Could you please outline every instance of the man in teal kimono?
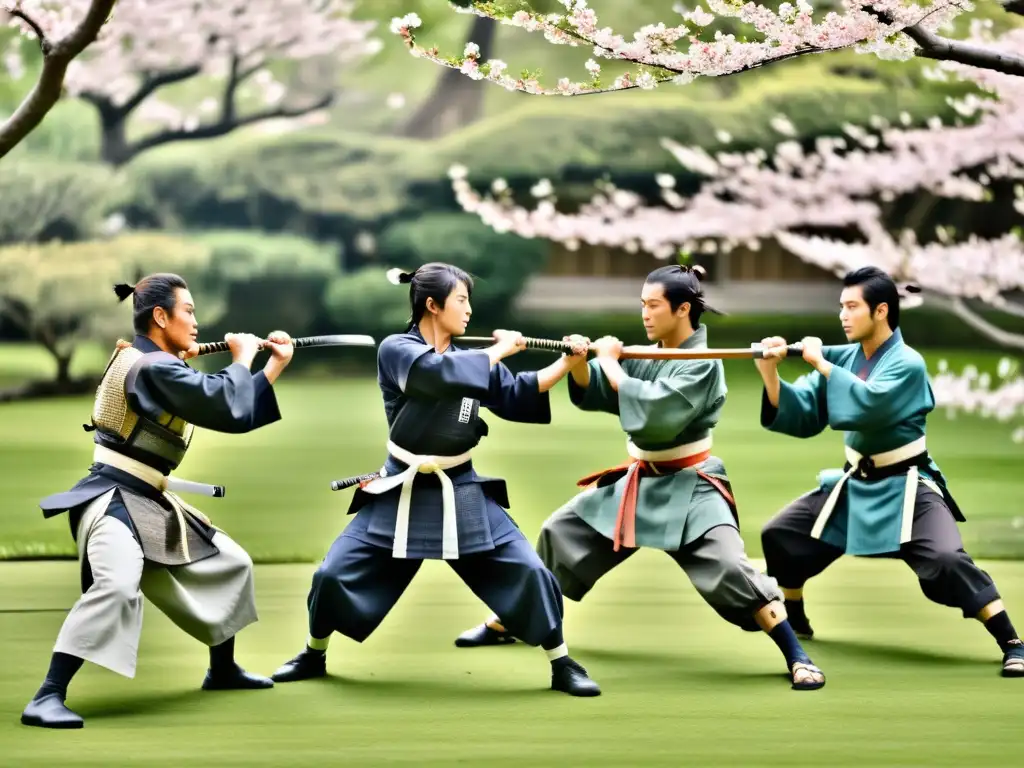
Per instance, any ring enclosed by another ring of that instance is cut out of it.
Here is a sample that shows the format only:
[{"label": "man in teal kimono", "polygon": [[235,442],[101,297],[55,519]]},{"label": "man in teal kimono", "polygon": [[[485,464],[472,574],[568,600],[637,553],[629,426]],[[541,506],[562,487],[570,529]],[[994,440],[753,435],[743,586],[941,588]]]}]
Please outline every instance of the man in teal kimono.
[{"label": "man in teal kimono", "polygon": [[[627,436],[628,462],[578,481],[584,490],[545,521],[536,547],[542,561],[556,575],[565,598],[580,602],[602,576],[644,546],[665,551],[684,570],[699,593],[723,618],[747,631],[765,630],[783,651],[794,689],[819,689],[826,683],[823,673],[811,662],[786,618],[782,594],[776,583],[754,568],[746,557],[735,504],[723,462],[711,454],[712,431],[719,419],[727,394],[722,360],[619,360],[623,343],[609,336],[596,342],[596,359],[573,366],[569,389],[572,402],[581,409],[615,414]],[[706,307],[699,281],[704,270],[670,265],[648,275],[640,300],[647,337],[662,347],[689,349],[707,348],[707,329],[699,320]],[[496,616],[462,634],[455,642],[459,648],[509,644],[516,640]]]},{"label": "man in teal kimono", "polygon": [[821,339],[804,338],[803,359],[816,369],[791,384],[780,380],[777,368],[788,342],[775,336],[762,342],[776,354],[756,362],[764,382],[761,422],[768,430],[802,438],[814,437],[827,427],[844,432],[845,468],[821,472],[818,487],[800,497],[768,522],[761,533],[768,574],[782,586],[793,627],[806,639],[814,635],[803,604],[803,585],[843,554],[903,559],[915,572],[925,595],[936,603],[960,609],[964,617],[980,619],[1004,652],[1002,674],[1007,677],[1024,677],[1024,646],[1014,630],[993,580],[965,552],[956,522],[965,520],[947,488],[945,478],[926,450],[926,416],[936,406],[923,357],[904,343],[899,328],[899,291],[890,276],[875,267],[865,267],[845,275],[840,317],[849,344],[822,348]]}]

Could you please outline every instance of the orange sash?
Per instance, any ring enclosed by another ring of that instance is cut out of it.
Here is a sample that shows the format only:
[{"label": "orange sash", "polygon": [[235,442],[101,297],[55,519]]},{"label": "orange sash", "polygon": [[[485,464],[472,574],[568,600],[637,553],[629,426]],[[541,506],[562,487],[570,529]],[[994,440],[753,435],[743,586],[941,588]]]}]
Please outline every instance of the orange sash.
[{"label": "orange sash", "polygon": [[[644,460],[632,459],[620,465],[603,470],[580,479],[576,485],[584,488],[592,486],[608,475],[626,472],[626,483],[620,503],[613,536],[613,550],[618,551],[621,547],[636,548],[635,533],[636,509],[641,472],[649,474],[660,474],[664,470],[679,470],[697,465],[707,460],[711,455],[711,451],[707,450],[694,455],[674,460],[652,462]],[[722,481],[697,470],[697,474],[707,481],[719,491],[733,509],[734,517],[736,514],[736,507],[734,498]]]}]

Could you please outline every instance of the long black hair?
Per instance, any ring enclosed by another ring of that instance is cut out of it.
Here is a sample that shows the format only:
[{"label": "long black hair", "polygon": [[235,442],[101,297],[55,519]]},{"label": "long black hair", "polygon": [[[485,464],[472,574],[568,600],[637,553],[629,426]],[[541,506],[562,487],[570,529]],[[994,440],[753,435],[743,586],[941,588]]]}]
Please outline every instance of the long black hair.
[{"label": "long black hair", "polygon": [[706,275],[704,268],[696,265],[692,267],[684,265],[669,265],[655,270],[648,275],[645,282],[649,284],[662,284],[666,299],[674,313],[683,303],[690,302],[689,318],[692,329],[697,329],[704,310],[717,314],[724,314],[707,304],[700,283]]},{"label": "long black hair", "polygon": [[170,273],[158,273],[143,278],[133,286],[125,283],[114,285],[114,291],[121,302],[133,295],[133,323],[135,332],[140,335],[147,335],[150,330],[154,308],[161,307],[168,313],[172,312],[176,303],[175,289],[189,289],[183,277]]},{"label": "long black hair", "polygon": [[[894,331],[898,328],[900,317],[900,297],[898,288],[892,277],[878,267],[868,266],[848,272],[843,279],[843,287],[859,286],[869,310],[873,316],[876,309],[881,303],[885,303],[888,309],[887,320],[890,329]],[[919,292],[920,289],[915,286],[908,286],[909,292]]]},{"label": "long black hair", "polygon": [[461,281],[466,287],[467,293],[471,298],[473,289],[473,279],[467,272],[453,265],[440,262],[432,262],[423,265],[412,272],[405,272],[397,268],[389,270],[387,274],[388,280],[394,284],[409,284],[409,296],[411,311],[410,328],[417,325],[427,311],[427,300],[432,298],[439,308],[443,309],[447,298]]}]

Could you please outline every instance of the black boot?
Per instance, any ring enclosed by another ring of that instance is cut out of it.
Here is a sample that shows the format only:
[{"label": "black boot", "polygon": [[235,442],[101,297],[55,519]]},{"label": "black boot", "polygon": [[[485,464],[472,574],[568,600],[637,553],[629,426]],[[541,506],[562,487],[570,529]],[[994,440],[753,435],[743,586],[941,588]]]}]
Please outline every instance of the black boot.
[{"label": "black boot", "polygon": [[63,697],[56,693],[52,693],[37,699],[33,699],[25,709],[21,716],[21,723],[28,726],[32,726],[55,729],[75,729],[84,727],[84,721],[80,716],[65,706]]},{"label": "black boot", "polygon": [[202,690],[234,690],[263,689],[273,687],[273,681],[265,677],[248,673],[237,664],[233,658],[234,646],[234,637],[219,645],[210,648],[210,667],[202,684]]},{"label": "black boot", "polygon": [[515,643],[516,639],[506,630],[497,630],[484,623],[462,633],[455,641],[455,646],[464,648],[475,647],[507,645]]},{"label": "black boot", "polygon": [[784,603],[790,625],[799,639],[804,640],[809,640],[813,638],[814,632],[805,613],[804,601],[802,599],[793,601],[786,599]]},{"label": "black boot", "polygon": [[322,677],[326,676],[326,652],[320,651],[308,648],[283,665],[273,673],[272,678],[275,682],[291,682]]},{"label": "black boot", "polygon": [[573,696],[584,697],[598,696],[602,693],[597,683],[588,677],[587,672],[583,667],[568,656],[564,656],[551,662],[552,672],[552,679],[551,686],[552,690],[568,693]]},{"label": "black boot", "polygon": [[59,652],[54,652],[47,675],[42,685],[23,712],[20,720],[24,725],[48,728],[63,729],[83,728],[84,722],[81,717],[65,706],[68,685],[83,664],[82,658]]}]

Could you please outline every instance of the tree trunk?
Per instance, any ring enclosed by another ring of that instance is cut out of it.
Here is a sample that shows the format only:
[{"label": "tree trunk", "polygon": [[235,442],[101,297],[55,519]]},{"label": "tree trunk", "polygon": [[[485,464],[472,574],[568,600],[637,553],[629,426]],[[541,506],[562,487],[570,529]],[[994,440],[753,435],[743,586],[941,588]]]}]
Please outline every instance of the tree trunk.
[{"label": "tree trunk", "polygon": [[[457,70],[446,68],[429,96],[409,119],[396,130],[398,135],[412,138],[425,139],[435,138],[471,124],[481,118],[486,83],[472,80]],[[475,42],[480,48],[479,61],[484,62],[492,56],[497,23],[488,18],[475,16],[465,42]]]},{"label": "tree trunk", "polygon": [[129,114],[108,104],[95,104],[99,113],[101,137],[101,158],[103,162],[114,167],[121,167],[132,159],[133,154],[128,144],[126,127]]},{"label": "tree trunk", "polygon": [[65,385],[71,382],[70,371],[70,365],[73,354],[73,350],[65,354],[56,354],[57,367],[56,382],[60,385]]}]

